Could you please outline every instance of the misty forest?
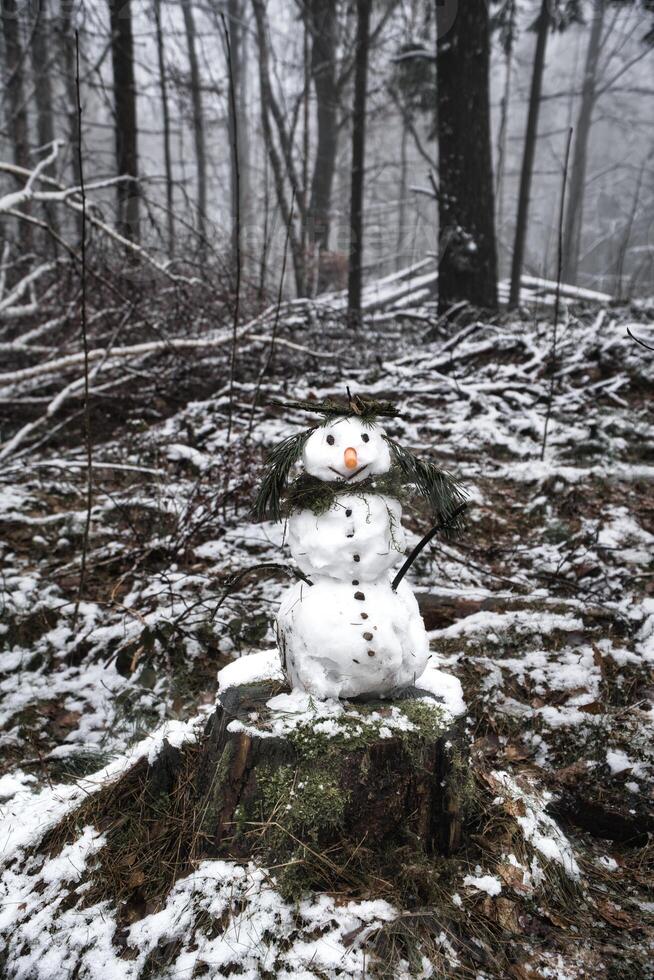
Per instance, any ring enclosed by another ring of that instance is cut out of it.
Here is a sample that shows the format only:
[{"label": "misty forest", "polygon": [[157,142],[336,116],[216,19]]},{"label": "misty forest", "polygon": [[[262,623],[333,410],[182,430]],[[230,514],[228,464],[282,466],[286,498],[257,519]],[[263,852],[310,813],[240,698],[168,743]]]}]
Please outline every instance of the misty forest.
[{"label": "misty forest", "polygon": [[[0,976],[25,980],[223,977],[308,980],[373,977],[490,980],[646,980],[654,976],[654,10],[651,0],[1,0],[0,21]],[[333,604],[356,530],[299,549],[292,509],[324,523],[346,491],[347,470],[312,478],[308,437],[355,431],[339,460],[354,469],[376,438],[390,462],[346,492],[362,514],[356,540],[374,532],[369,503],[392,500],[403,553],[382,586],[356,564],[349,601],[370,602],[366,626],[363,664],[352,657],[363,690],[398,602],[411,603],[429,667],[400,691],[327,697],[294,682],[277,616],[284,595],[313,596],[307,634],[317,650],[340,644]],[[323,545],[335,553],[332,584],[319,593],[302,562],[321,564]]]}]

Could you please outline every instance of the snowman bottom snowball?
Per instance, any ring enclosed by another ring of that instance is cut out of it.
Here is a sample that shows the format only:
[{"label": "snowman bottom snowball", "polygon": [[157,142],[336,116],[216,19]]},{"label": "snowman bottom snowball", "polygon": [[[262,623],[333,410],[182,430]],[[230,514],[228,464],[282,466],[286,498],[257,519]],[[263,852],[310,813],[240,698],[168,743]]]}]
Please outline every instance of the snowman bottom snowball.
[{"label": "snowman bottom snowball", "polygon": [[365,695],[389,696],[415,683],[424,671],[429,657],[429,644],[416,599],[408,585],[402,582],[394,592],[388,579],[354,585],[326,577],[315,577],[313,587],[299,581],[284,597],[277,618],[278,642],[284,670],[292,686],[306,691],[320,698],[338,698]]}]

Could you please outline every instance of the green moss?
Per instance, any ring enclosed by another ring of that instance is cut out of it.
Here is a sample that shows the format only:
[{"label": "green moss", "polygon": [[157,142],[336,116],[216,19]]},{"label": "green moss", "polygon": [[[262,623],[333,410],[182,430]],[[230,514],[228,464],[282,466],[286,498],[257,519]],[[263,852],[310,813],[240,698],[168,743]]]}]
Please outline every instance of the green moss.
[{"label": "green moss", "polygon": [[[326,882],[348,882],[356,888],[357,876],[370,857],[356,832],[347,829],[346,817],[351,797],[352,763],[357,767],[355,779],[365,784],[371,766],[370,749],[384,740],[381,730],[386,727],[391,729],[393,739],[400,742],[409,766],[419,767],[426,748],[444,734],[448,723],[441,707],[418,700],[408,700],[396,706],[414,726],[408,732],[395,728],[384,704],[348,706],[348,713],[334,720],[322,732],[315,722],[300,725],[285,736],[293,748],[293,756],[281,764],[257,765],[255,786],[247,801],[242,800],[234,816],[236,835],[256,839],[255,851],[266,866],[274,870],[282,893],[291,898],[310,887],[325,886]],[[350,757],[349,769],[343,767],[344,757]],[[413,846],[421,850],[422,844],[417,839]]]},{"label": "green moss", "polygon": [[319,762],[306,760],[300,765],[261,766],[257,772],[257,797],[251,806],[240,805],[235,816],[237,830],[258,834],[257,852],[264,864],[275,870],[280,891],[285,898],[293,899],[307,889],[315,886],[323,879],[330,866],[329,858],[323,857],[323,847],[318,844],[327,831],[337,833],[342,824],[349,794],[341,788],[336,771],[330,767],[330,761],[327,757]]},{"label": "green moss", "polygon": [[261,804],[267,821],[274,817],[276,823],[290,833],[307,835],[311,840],[317,840],[322,830],[339,826],[342,822],[348,795],[341,788],[335,772],[325,760],[322,765],[293,767],[285,765],[274,768],[265,767],[257,775],[257,782],[261,795]]},{"label": "green moss", "polygon": [[417,737],[431,741],[435,740],[443,734],[447,727],[447,722],[445,714],[442,708],[424,700],[412,699],[401,703],[401,711],[416,728],[416,733],[409,733],[414,739]]},{"label": "green moss", "polygon": [[338,718],[335,722],[336,729],[328,732],[316,730],[315,723],[307,723],[299,726],[287,735],[294,746],[300,758],[315,759],[331,753],[367,747],[381,738],[381,729],[391,728],[393,738],[401,738],[405,744],[415,746],[426,741],[432,741],[444,733],[448,725],[442,707],[417,699],[403,702],[396,705],[415,728],[407,732],[395,727],[391,719],[379,713],[385,708],[375,704],[357,706],[356,715],[350,714]]},{"label": "green moss", "polygon": [[475,780],[473,769],[470,764],[469,755],[453,745],[448,749],[451,766],[448,783],[448,792],[461,816],[465,820],[474,812],[479,802],[479,788]]}]

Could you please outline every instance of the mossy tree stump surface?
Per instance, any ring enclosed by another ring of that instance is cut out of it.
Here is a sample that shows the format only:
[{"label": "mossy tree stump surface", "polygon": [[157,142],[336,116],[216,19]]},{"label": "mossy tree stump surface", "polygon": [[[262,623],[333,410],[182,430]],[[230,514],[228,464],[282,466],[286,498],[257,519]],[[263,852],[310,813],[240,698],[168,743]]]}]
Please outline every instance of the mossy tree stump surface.
[{"label": "mossy tree stump surface", "polygon": [[209,720],[202,745],[197,787],[201,804],[201,834],[206,857],[256,858],[287,875],[309,869],[309,878],[335,883],[366,862],[390,867],[381,857],[399,849],[426,860],[453,852],[461,842],[462,812],[465,800],[468,768],[461,721],[454,722],[436,700],[411,692],[400,701],[344,702],[342,713],[326,718],[319,707],[300,716],[272,711],[265,702],[285,689],[277,682],[232,687],[221,695],[218,708]]}]

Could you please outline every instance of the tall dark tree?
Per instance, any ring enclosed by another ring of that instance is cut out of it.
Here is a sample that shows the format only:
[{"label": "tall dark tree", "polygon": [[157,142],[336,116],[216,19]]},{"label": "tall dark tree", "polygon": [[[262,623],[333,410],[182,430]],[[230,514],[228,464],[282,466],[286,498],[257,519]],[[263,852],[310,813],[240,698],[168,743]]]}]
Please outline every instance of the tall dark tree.
[{"label": "tall dark tree", "polygon": [[584,193],[587,165],[587,152],[593,112],[596,99],[596,82],[602,36],[604,14],[606,6],[605,0],[591,0],[591,29],[587,48],[580,104],[575,127],[574,147],[571,170],[564,230],[562,278],[567,282],[576,282],[578,270],[580,248]]},{"label": "tall dark tree", "polygon": [[354,101],[352,123],[351,205],[350,206],[350,243],[348,285],[348,307],[351,323],[359,323],[361,318],[362,269],[363,251],[363,211],[365,160],[365,130],[367,95],[367,80],[368,66],[371,0],[357,0],[357,29],[355,59]]},{"label": "tall dark tree", "polygon": [[185,27],[190,75],[190,88],[196,161],[198,230],[200,237],[200,254],[204,254],[206,243],[207,171],[201,82],[199,64],[198,60],[195,22],[191,0],[181,0]]},{"label": "tall dark tree", "polygon": [[504,0],[494,20],[494,24],[498,31],[500,43],[504,55],[505,65],[504,88],[500,103],[500,116],[497,137],[497,159],[495,173],[496,217],[500,238],[503,223],[504,211],[504,176],[508,130],[508,120],[511,97],[511,88],[515,34],[517,0]]},{"label": "tall dark tree", "polygon": [[538,129],[538,125],[547,41],[552,20],[550,12],[551,0],[541,0],[541,7],[535,27],[536,33],[536,41],[529,98],[526,131],[523,152],[518,199],[518,203],[512,259],[509,305],[514,308],[519,304],[520,288],[527,232],[533,168]]},{"label": "tall dark tree", "polygon": [[[249,158],[248,122],[246,109],[247,51],[247,33],[245,21],[245,0],[227,0],[227,15],[231,52],[231,83],[233,87],[235,114],[228,112],[229,139],[232,150],[230,157],[230,189],[232,232],[232,246],[234,250],[237,237],[237,221],[246,229],[249,224],[248,206],[250,197],[249,184],[250,169]],[[232,149],[236,145],[236,154]]]},{"label": "tall dark tree", "polygon": [[436,1],[437,43],[437,95],[439,162],[439,311],[445,312],[461,299],[481,308],[495,309],[497,305],[497,269],[490,125],[489,82],[490,39],[487,0],[467,0],[463,3]]},{"label": "tall dark tree", "polygon": [[49,31],[48,4],[47,0],[39,0],[35,10],[35,19],[31,34],[31,47],[32,69],[34,81],[34,96],[37,112],[37,128],[39,144],[43,146],[51,143],[54,139],[54,123],[51,78],[50,70],[51,58],[49,43]]},{"label": "tall dark tree", "polygon": [[[54,22],[58,25],[58,51],[61,64],[63,69],[64,97],[66,109],[66,133],[70,147],[69,154],[73,183],[76,187],[80,185],[79,157],[77,144],[78,140],[78,116],[77,109],[75,72],[76,74],[75,40],[71,18],[71,9],[69,4],[61,4],[60,18]],[[78,227],[81,233],[81,216],[77,216]]]},{"label": "tall dark tree", "polygon": [[[138,151],[136,95],[134,75],[134,63],[131,0],[108,0],[110,13],[111,43],[113,74],[115,146],[117,174],[138,178]],[[118,182],[117,189],[118,225],[125,237],[137,242],[139,238],[139,192],[136,180]]]},{"label": "tall dark tree", "polygon": [[331,199],[338,142],[338,103],[336,61],[337,31],[337,0],[309,0],[307,7],[308,20],[312,43],[311,48],[310,68],[316,99],[317,142],[309,206],[311,240],[318,250],[327,249],[329,236]]},{"label": "tall dark tree", "polygon": [[[303,196],[295,193],[300,185],[293,157],[292,139],[281,107],[274,93],[271,80],[270,53],[265,5],[264,0],[251,0],[255,21],[257,42],[262,131],[266,152],[270,163],[278,205],[284,225],[287,230],[294,271],[297,296],[306,295],[306,263],[301,238],[297,233],[292,217],[293,208],[286,195],[285,180],[289,181],[293,190],[292,202],[300,214],[301,223],[306,219]],[[275,137],[276,131],[279,149]]]},{"label": "tall dark tree", "polygon": [[[5,63],[4,81],[7,112],[7,120],[12,146],[14,164],[24,168],[30,167],[29,150],[28,117],[24,93],[24,60],[20,32],[19,12],[15,0],[2,0],[2,28],[4,41]],[[28,252],[31,245],[30,224],[26,221],[20,221],[19,229],[21,248]]]},{"label": "tall dark tree", "polygon": [[160,96],[161,100],[163,131],[164,165],[165,170],[168,244],[168,252],[170,257],[174,257],[175,247],[174,197],[170,135],[170,116],[165,59],[164,38],[162,26],[162,0],[154,0],[154,13],[155,23]]},{"label": "tall dark tree", "polygon": [[[51,73],[51,61],[50,42],[51,32],[48,14],[48,0],[39,0],[35,9],[35,18],[31,33],[31,53],[34,96],[37,112],[37,130],[39,147],[45,147],[53,143],[54,137],[54,124]],[[48,224],[54,231],[58,231],[57,209],[49,205],[44,206]],[[46,169],[50,175],[53,171],[53,166]],[[53,245],[56,251],[56,241]]]}]

